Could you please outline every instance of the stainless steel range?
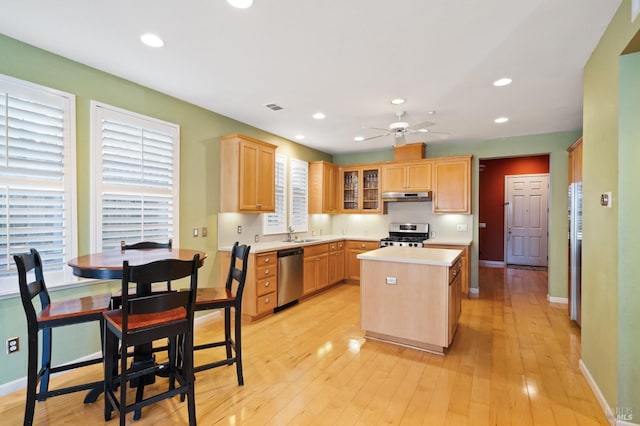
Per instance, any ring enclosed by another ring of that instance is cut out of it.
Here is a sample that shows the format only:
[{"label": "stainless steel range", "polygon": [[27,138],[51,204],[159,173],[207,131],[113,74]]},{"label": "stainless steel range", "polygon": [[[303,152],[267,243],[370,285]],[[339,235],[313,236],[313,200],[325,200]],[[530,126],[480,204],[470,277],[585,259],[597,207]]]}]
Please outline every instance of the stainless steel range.
[{"label": "stainless steel range", "polygon": [[389,237],[383,238],[380,242],[380,247],[395,246],[421,248],[423,247],[423,241],[429,238],[429,224],[425,223],[391,223],[389,226]]}]

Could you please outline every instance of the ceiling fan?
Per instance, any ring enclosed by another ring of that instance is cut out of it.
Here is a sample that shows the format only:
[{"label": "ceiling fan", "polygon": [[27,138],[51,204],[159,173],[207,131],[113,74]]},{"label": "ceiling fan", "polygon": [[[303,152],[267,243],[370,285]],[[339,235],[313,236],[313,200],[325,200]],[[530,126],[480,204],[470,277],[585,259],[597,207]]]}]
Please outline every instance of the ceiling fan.
[{"label": "ceiling fan", "polygon": [[365,127],[368,129],[383,131],[387,133],[366,138],[359,140],[360,142],[391,135],[398,139],[402,138],[406,135],[419,133],[439,135],[440,137],[444,138],[448,137],[448,133],[440,132],[435,132],[426,128],[436,124],[436,123],[426,120],[414,123],[410,123],[402,119],[405,114],[405,111],[398,111],[396,114],[397,120],[391,123],[385,130],[385,128]]}]

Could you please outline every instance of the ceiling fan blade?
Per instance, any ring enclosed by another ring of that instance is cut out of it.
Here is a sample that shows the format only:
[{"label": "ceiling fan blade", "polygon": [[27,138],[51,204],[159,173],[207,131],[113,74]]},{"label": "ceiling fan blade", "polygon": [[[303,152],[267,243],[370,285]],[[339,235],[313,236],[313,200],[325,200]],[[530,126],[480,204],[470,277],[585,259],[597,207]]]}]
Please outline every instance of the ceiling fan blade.
[{"label": "ceiling fan blade", "polygon": [[370,137],[368,137],[358,141],[355,141],[358,143],[382,137],[390,135],[388,134],[390,133],[385,133],[387,134],[378,135]]},{"label": "ceiling fan blade", "polygon": [[389,130],[390,129],[385,128],[369,127],[364,127],[364,126],[361,128],[365,129],[376,130],[380,131],[387,132],[387,135]]},{"label": "ceiling fan blade", "polygon": [[410,128],[415,127],[429,127],[435,125],[436,123],[426,120],[424,121],[422,121],[410,124],[408,127]]}]

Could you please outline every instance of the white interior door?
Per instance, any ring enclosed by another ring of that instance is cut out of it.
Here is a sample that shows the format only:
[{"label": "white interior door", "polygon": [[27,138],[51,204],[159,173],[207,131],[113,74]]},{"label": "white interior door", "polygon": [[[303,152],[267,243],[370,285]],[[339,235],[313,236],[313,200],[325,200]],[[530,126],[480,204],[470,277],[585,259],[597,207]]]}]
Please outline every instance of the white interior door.
[{"label": "white interior door", "polygon": [[506,242],[507,264],[538,266],[547,266],[548,262],[548,202],[549,174],[537,174],[535,175],[523,175],[505,176],[505,209]]}]

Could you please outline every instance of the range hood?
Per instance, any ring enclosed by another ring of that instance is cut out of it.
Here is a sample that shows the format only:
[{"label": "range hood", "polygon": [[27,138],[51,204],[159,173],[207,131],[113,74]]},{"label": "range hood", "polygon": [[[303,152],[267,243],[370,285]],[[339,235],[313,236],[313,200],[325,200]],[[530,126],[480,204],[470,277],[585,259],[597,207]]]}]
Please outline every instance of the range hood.
[{"label": "range hood", "polygon": [[381,194],[383,202],[400,202],[423,201],[432,201],[432,191],[425,191],[423,192],[384,192]]}]

